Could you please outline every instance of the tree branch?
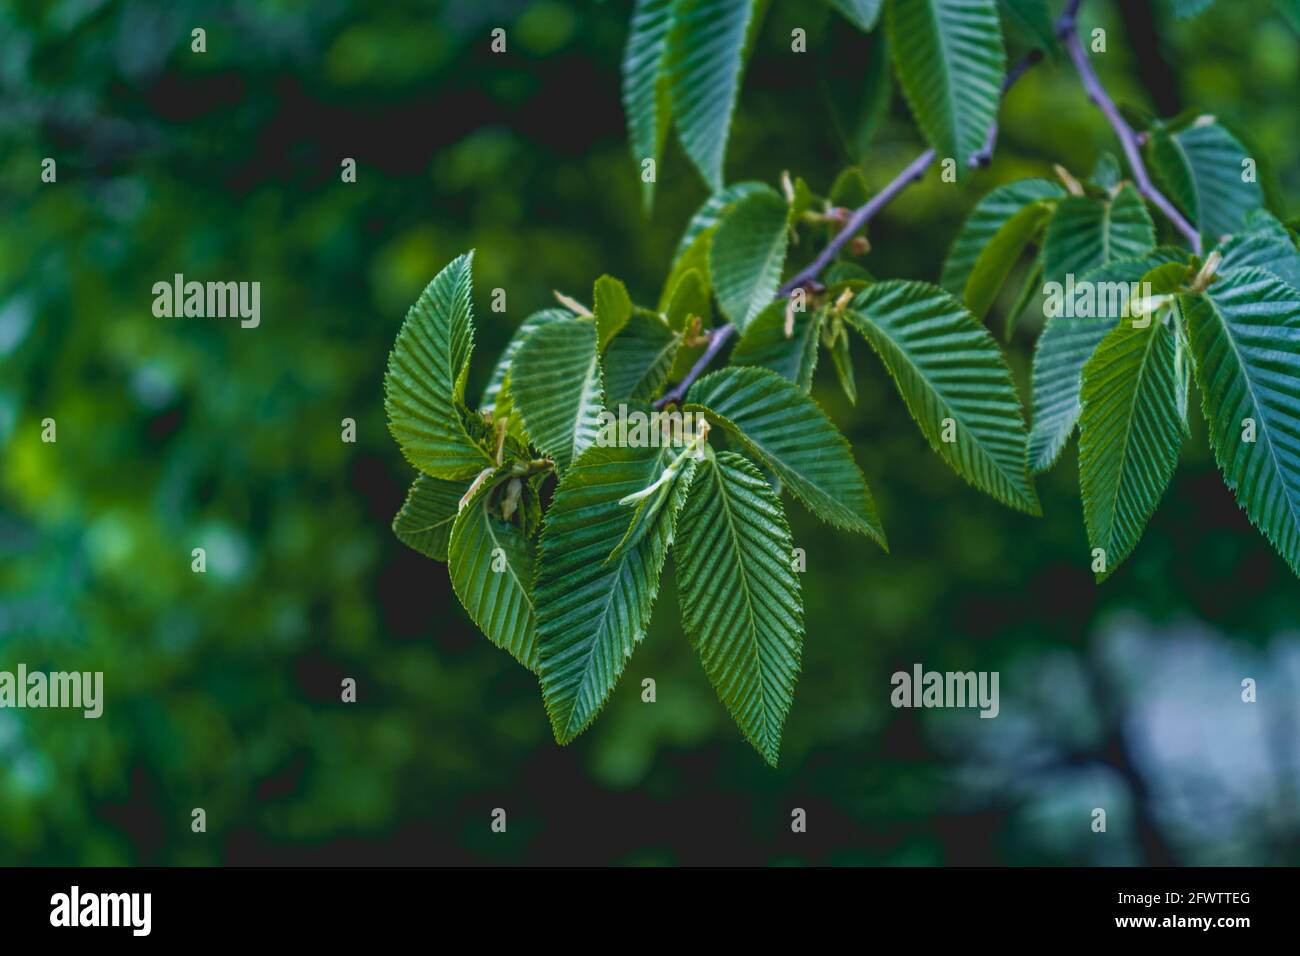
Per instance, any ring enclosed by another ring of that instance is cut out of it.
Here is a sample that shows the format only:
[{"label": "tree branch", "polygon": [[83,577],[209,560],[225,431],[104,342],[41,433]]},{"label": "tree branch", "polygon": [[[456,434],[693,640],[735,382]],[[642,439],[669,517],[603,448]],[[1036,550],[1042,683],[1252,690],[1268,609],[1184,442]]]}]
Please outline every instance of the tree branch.
[{"label": "tree branch", "polygon": [[[1188,240],[1197,255],[1201,252],[1200,235],[1152,183],[1140,156],[1140,140],[1121,115],[1092,68],[1077,33],[1078,11],[1082,0],[1070,0],[1056,25],[1058,35],[1067,49],[1090,100],[1102,110],[1120,140],[1141,194],[1160,210]],[[920,178],[935,158],[934,149],[926,149],[877,194],[852,212],[842,228],[811,262],[779,287],[775,297],[786,298],[798,288],[820,291],[819,277],[845,245],[906,187]],[[729,323],[711,330],[706,350],[684,378],[653,405],[658,408],[681,402],[688,389],[704,372],[723,346],[735,334],[735,327]],[[1042,51],[1034,50],[1023,57],[1008,70],[1002,86],[1003,95],[1034,65],[1042,59]],[[998,131],[996,118],[983,147],[969,157],[969,164],[976,168],[986,166],[990,162]]]},{"label": "tree branch", "polygon": [[[878,193],[851,214],[841,229],[813,260],[778,288],[776,298],[787,298],[799,287],[816,291],[820,289],[819,276],[830,264],[841,249],[887,205],[910,184],[920,179],[936,156],[932,148],[921,153]],[[669,404],[680,404],[688,389],[703,373],[729,338],[735,333],[735,327],[729,323],[711,330],[706,350],[684,378],[653,405],[661,409]],[[1034,50],[1024,56],[1008,70],[1001,89],[1004,95],[1027,70],[1042,59],[1042,51]],[[988,166],[997,137],[998,125],[995,118],[983,148],[969,157],[969,164],[973,169]]]},{"label": "tree branch", "polygon": [[1077,30],[1077,15],[1082,0],[1071,0],[1058,23],[1058,34],[1075,66],[1088,98],[1102,111],[1120,141],[1140,193],[1163,213],[1166,217],[1187,240],[1198,256],[1202,250],[1200,234],[1160,191],[1152,183],[1141,156],[1139,138],[1128,124],[1107,92],[1092,67]]},{"label": "tree branch", "polygon": [[694,382],[701,376],[734,331],[736,327],[728,323],[713,329],[708,334],[708,344],[702,355],[678,384],[654,403],[653,408],[660,409],[670,404],[680,404],[686,393]]}]

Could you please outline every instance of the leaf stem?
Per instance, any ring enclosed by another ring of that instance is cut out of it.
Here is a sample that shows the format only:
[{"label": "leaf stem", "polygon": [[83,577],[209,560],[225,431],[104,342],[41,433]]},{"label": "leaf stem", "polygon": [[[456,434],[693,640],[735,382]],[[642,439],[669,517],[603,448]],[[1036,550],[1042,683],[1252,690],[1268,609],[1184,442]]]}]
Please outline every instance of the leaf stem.
[{"label": "leaf stem", "polygon": [[1198,256],[1202,250],[1200,234],[1160,191],[1153,184],[1141,156],[1139,137],[1129,125],[1105,89],[1091,64],[1078,33],[1078,11],[1082,0],[1071,0],[1058,22],[1057,32],[1075,66],[1089,100],[1102,111],[1120,141],[1140,193],[1161,211],[1164,215],[1187,240]]}]

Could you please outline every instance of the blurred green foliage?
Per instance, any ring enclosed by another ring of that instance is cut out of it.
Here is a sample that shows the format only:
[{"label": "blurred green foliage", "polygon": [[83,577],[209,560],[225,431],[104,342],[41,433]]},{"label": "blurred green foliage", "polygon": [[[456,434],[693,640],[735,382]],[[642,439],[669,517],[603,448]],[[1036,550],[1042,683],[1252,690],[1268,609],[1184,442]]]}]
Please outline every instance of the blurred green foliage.
[{"label": "blurred green foliage", "polygon": [[[107,703],[98,722],[69,711],[0,711],[0,863],[517,862],[762,863],[1300,862],[1297,633],[1300,585],[1244,518],[1215,472],[1203,433],[1189,441],[1174,482],[1133,558],[1101,589],[1091,583],[1072,452],[1040,482],[1045,518],[1026,518],[971,490],[929,451],[873,357],[857,347],[859,402],[847,405],[825,361],[814,393],[853,441],[890,536],[891,554],[820,524],[792,503],[794,542],[808,551],[805,663],[777,771],[768,770],[735,731],[666,608],[633,658],[602,720],[568,749],[552,743],[534,679],[478,634],[453,597],[443,568],[399,546],[387,527],[412,476],[385,429],[380,386],[386,355],[407,306],[448,259],[474,246],[479,331],[470,390],[476,392],[513,327],[558,289],[581,297],[602,272],[622,277],[638,302],[653,304],[678,235],[705,188],[674,143],[661,166],[654,214],[644,216],[619,104],[619,66],[629,4],[514,0],[253,2],[55,0],[0,8],[0,669],[104,670]],[[773,3],[746,77],[727,178],[774,181],[786,168],[822,192],[854,162],[876,188],[921,148],[897,91],[878,119],[853,89],[877,73],[881,48],[810,0]],[[1265,0],[1221,2],[1196,20],[1174,21],[1164,7],[1092,1],[1083,12],[1110,32],[1099,70],[1117,99],[1169,113],[1191,106],[1231,122],[1271,166],[1275,196],[1297,210],[1300,146],[1294,138],[1300,43]],[[873,223],[865,265],[878,275],[934,278],[961,216],[993,184],[1065,166],[1080,176],[1114,143],[1065,62],[1045,62],[1006,98],[997,160],[955,192],[932,172]],[[1004,719],[890,709],[889,674],[911,666],[1002,671]],[[261,281],[262,324],[153,317],[151,285],[180,271],[188,278]],[[1238,800],[1241,767],[1218,760],[1261,732],[1231,728],[1239,679],[1261,674],[1260,717],[1281,734],[1267,780]],[[1201,772],[1184,777],[1170,769],[1168,736],[1143,734],[1164,699],[1201,716],[1181,746]],[[1221,687],[1151,664],[1216,647]],[[1022,395],[1037,322],[1027,320],[1009,347]],[[1112,807],[1105,838],[1087,832],[1095,805]],[[790,808],[808,809],[808,834],[789,833]],[[492,27],[507,27],[509,53],[488,52]],[[508,809],[508,834],[488,832],[492,807]],[[790,53],[792,27],[808,29],[808,55]],[[485,308],[496,286],[508,290],[506,316]],[[207,548],[208,574],[190,573],[190,550]],[[1137,643],[1111,637],[1119,621],[1148,635]],[[658,703],[640,703],[642,677],[657,679]],[[206,808],[208,833],[190,833],[191,808]],[[339,701],[344,676],[358,679],[358,703]],[[1135,50],[1128,40],[1146,26],[1159,44]],[[357,159],[357,183],[339,181],[342,158]],[[190,52],[192,28],[207,29],[207,53]],[[57,159],[58,183],[40,182],[45,156]],[[340,441],[342,418],[357,420],[357,444]],[[57,420],[58,443],[39,440],[45,417]],[[1066,693],[1097,673],[1095,695]],[[677,602],[667,572],[660,607]]]}]

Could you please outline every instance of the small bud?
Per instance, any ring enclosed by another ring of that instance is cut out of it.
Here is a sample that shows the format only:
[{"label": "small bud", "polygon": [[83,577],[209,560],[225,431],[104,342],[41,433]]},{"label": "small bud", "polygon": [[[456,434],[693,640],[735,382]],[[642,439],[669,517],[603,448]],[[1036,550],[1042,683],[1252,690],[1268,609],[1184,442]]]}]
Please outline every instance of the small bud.
[{"label": "small bud", "polygon": [[1219,265],[1222,259],[1222,254],[1216,249],[1206,259],[1193,281],[1191,287],[1194,292],[1203,292],[1215,277]]},{"label": "small bud", "polygon": [[553,294],[558,302],[579,316],[592,317],[593,313],[586,307],[573,298],[553,289]]},{"label": "small bud", "polygon": [[1053,168],[1056,174],[1071,195],[1076,196],[1084,196],[1084,191],[1082,185],[1061,164],[1054,164]]},{"label": "small bud", "polygon": [[501,503],[502,515],[507,521],[511,518],[517,509],[522,493],[522,482],[517,478],[513,478],[509,482],[504,496]]}]

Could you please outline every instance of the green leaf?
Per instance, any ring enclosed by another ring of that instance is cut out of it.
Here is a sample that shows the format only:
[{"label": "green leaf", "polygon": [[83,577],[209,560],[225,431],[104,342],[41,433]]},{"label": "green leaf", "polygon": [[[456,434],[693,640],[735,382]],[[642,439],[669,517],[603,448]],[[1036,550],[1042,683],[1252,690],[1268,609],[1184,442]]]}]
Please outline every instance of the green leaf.
[{"label": "green leaf", "polygon": [[821,314],[804,310],[793,313],[795,321],[792,337],[786,338],[785,331],[786,301],[772,302],[747,326],[731,353],[730,363],[737,366],[754,366],[767,368],[792,381],[806,394],[810,392],[818,355],[818,336],[821,325]]},{"label": "green leaf", "polygon": [[411,486],[402,506],[392,524],[393,533],[403,544],[433,559],[446,562],[448,557],[447,549],[459,502],[470,486],[467,482],[440,479],[420,474]]},{"label": "green leaf", "polygon": [[512,336],[495,367],[478,405],[481,410],[495,405],[505,383],[510,366],[520,345],[536,328],[554,321],[574,318],[573,312],[562,308],[549,308],[532,313],[521,323]]},{"label": "green leaf", "polygon": [[633,313],[625,328],[609,343],[603,359],[605,392],[609,405],[624,399],[652,400],[667,381],[681,338],[655,315],[639,311]]},{"label": "green leaf", "polygon": [[1181,422],[1175,390],[1175,333],[1160,317],[1146,316],[1144,329],[1129,320],[1122,321],[1106,336],[1085,365],[1082,376],[1079,458],[1081,496],[1090,547],[1104,549],[1106,569],[1096,574],[1103,581],[1132,552],[1173,475],[1181,442]]},{"label": "green leaf", "polygon": [[607,345],[626,324],[633,311],[633,305],[625,286],[621,281],[605,274],[595,281],[593,291],[593,312],[596,324],[598,340],[598,348],[603,351]]},{"label": "green leaf", "polygon": [[1247,214],[1244,221],[1243,234],[1262,235],[1290,245],[1294,248],[1295,238],[1294,233],[1270,211],[1266,209],[1255,209]]},{"label": "green leaf", "polygon": [[664,311],[687,271],[697,268],[707,285],[709,252],[713,235],[721,219],[741,199],[756,192],[772,192],[771,188],[762,182],[746,181],[729,186],[707,199],[692,217],[679,240],[673,259],[673,264],[660,296],[659,310]]},{"label": "green leaf", "polygon": [[726,214],[740,200],[759,192],[774,192],[769,185],[757,181],[743,181],[731,185],[707,198],[692,217],[678,242],[673,259],[674,269],[702,234],[718,225]]},{"label": "green leaf", "polygon": [[1044,179],[1028,179],[1000,186],[993,190],[978,203],[965,221],[950,250],[944,264],[940,285],[955,296],[963,296],[970,275],[982,251],[1007,221],[1029,204],[1063,197],[1066,193],[1059,185]]},{"label": "green leaf", "polygon": [[1155,229],[1141,197],[1132,186],[1125,184],[1111,200],[1082,196],[1070,196],[1061,201],[1047,228],[1043,246],[1044,272],[1047,281],[1065,282],[1067,275],[1073,274],[1076,278],[1097,267],[1116,260],[1138,258],[1150,252],[1155,246]]},{"label": "green leaf", "polygon": [[772,190],[753,193],[738,201],[721,222],[712,241],[709,258],[709,268],[715,293],[723,313],[742,332],[753,318],[772,301],[780,282],[788,241],[786,202]]},{"label": "green leaf", "polygon": [[1294,289],[1300,290],[1300,255],[1288,239],[1280,241],[1268,233],[1261,232],[1234,237],[1219,248],[1223,258],[1217,270],[1219,275],[1226,276],[1240,269],[1256,267],[1269,272]]},{"label": "green leaf", "polygon": [[1033,264],[1026,273],[1024,282],[1012,307],[1006,315],[1003,336],[1005,340],[1010,340],[1014,332],[1019,318],[1029,307],[1041,293],[1044,268],[1041,252],[1035,257]]},{"label": "green leaf", "polygon": [[968,278],[964,292],[965,303],[977,319],[983,319],[993,305],[1012,268],[1019,259],[1024,250],[1038,235],[1054,210],[1054,203],[1038,201],[1028,204],[1005,222],[983,248]]},{"label": "green leaf", "polygon": [[995,0],[889,0],[886,12],[886,26],[900,84],[918,125],[940,159],[955,158],[958,178],[966,176],[970,157],[982,148],[996,117],[1007,66]]},{"label": "green leaf", "polygon": [[515,357],[511,373],[511,384],[516,404],[532,442],[539,450],[553,458],[562,474],[578,456],[595,442],[599,426],[599,416],[604,404],[595,326],[591,320],[569,319],[549,323],[535,330],[521,345]]},{"label": "green leaf", "polygon": [[[872,192],[861,169],[856,166],[850,166],[840,172],[833,183],[827,199],[832,205],[852,209],[863,205],[871,197]],[[839,230],[829,226],[831,234]]]},{"label": "green leaf", "polygon": [[681,257],[675,262],[672,270],[669,274],[661,291],[658,309],[662,312],[668,309],[673,293],[679,288],[687,273],[694,272],[704,279],[706,292],[708,291],[709,259],[713,236],[717,230],[717,225],[713,224],[697,235]]},{"label": "green leaf", "polygon": [[992,335],[951,295],[927,283],[896,280],[875,284],[857,295],[845,319],[860,331],[884,362],[909,410],[934,450],[964,479],[1009,506],[1033,514],[1041,513],[1036,493],[1026,471],[1027,432],[1010,371]]},{"label": "green leaf", "polygon": [[[1260,269],[1243,269],[1210,285],[1204,294],[1183,296],[1180,300],[1188,323],[1196,373],[1215,457],[1227,483],[1254,524],[1259,527],[1295,572],[1300,575],[1300,293]],[[1255,442],[1243,441],[1247,418],[1255,422]]]},{"label": "green leaf", "polygon": [[606,563],[614,562],[653,533],[659,522],[676,519],[664,513],[666,508],[679,509],[692,480],[696,462],[693,454],[678,453],[676,460],[670,461],[665,458],[666,467],[650,486],[623,499],[619,503],[630,507],[632,516],[630,524],[623,537],[606,559]]},{"label": "green leaf", "polygon": [[590,724],[609,696],[635,646],[644,637],[685,487],[678,484],[676,499],[658,511],[659,519],[642,539],[613,560],[606,560],[628,531],[635,510],[618,501],[651,485],[677,451],[666,448],[592,447],[562,479],[548,510],[542,532],[534,597],[539,651],[539,672],[546,708],[557,742],[568,743]]},{"label": "green leaf", "polygon": [[455,520],[449,543],[449,575],[456,595],[474,622],[493,643],[507,651],[529,670],[537,671],[537,648],[531,592],[534,573],[532,549],[527,536],[519,525],[503,519],[494,499],[509,481],[508,472],[499,472],[496,476],[483,483]]},{"label": "green leaf", "polygon": [[837,261],[831,264],[825,272],[823,277],[827,295],[833,298],[847,289],[858,291],[875,281],[876,277],[863,267],[853,262]]},{"label": "green leaf", "polygon": [[817,404],[790,381],[765,368],[725,368],[699,379],[687,394],[687,410],[700,411],[731,434],[817,516],[838,527],[863,533],[887,548],[885,536],[865,479],[854,461],[849,444]]},{"label": "green leaf", "polygon": [[489,453],[471,438],[465,424],[464,392],[473,340],[471,294],[472,251],[455,259],[432,280],[408,312],[389,357],[385,380],[385,406],[389,429],[408,461],[427,475],[448,479],[471,478],[490,463]]},{"label": "green leaf", "polygon": [[[623,102],[628,124],[631,149],[639,171],[644,159],[653,159],[657,171],[671,120],[669,80],[664,64],[671,18],[672,0],[636,0],[622,66]],[[647,209],[652,205],[655,183],[642,181],[643,200]]]},{"label": "green leaf", "polygon": [[1089,182],[1108,192],[1118,185],[1123,177],[1122,170],[1116,157],[1111,152],[1103,152],[1099,157],[1093,169],[1088,178]]},{"label": "green leaf", "polygon": [[1249,212],[1264,206],[1264,193],[1258,181],[1258,169],[1255,181],[1243,182],[1243,161],[1251,158],[1246,149],[1229,131],[1210,117],[1203,117],[1193,124],[1175,132],[1156,131],[1151,141],[1151,154],[1155,173],[1177,205],[1197,226],[1208,245],[1218,241],[1222,236],[1240,231]]},{"label": "green leaf", "polygon": [[692,315],[701,319],[701,326],[705,328],[710,327],[712,317],[710,291],[703,272],[697,269],[688,269],[682,274],[672,290],[663,311],[669,327],[675,332],[685,332],[689,330]]},{"label": "green leaf", "polygon": [[998,5],[1008,26],[1032,46],[1050,53],[1057,48],[1056,28],[1046,0],[999,0]]},{"label": "green leaf", "polygon": [[745,52],[757,5],[751,0],[674,0],[665,65],[670,81],[670,100],[682,146],[712,190],[718,192],[724,184],[723,164],[730,126],[738,97]]},{"label": "green leaf", "polygon": [[758,470],[742,456],[724,450],[698,468],[679,521],[679,546],[674,550],[683,624],[716,692],[748,740],[770,765],[776,767],[783,726],[791,705],[799,671],[803,633],[803,609],[798,579],[792,567],[792,541],[781,502]]},{"label": "green leaf", "polygon": [[[1031,472],[1037,473],[1049,470],[1059,457],[1079,418],[1082,368],[1101,342],[1118,321],[1118,315],[1068,314],[1062,309],[1049,317],[1035,349],[1032,378],[1033,415],[1029,441],[1029,460]],[[1165,263],[1181,261],[1181,252],[1163,248],[1143,258],[1116,261],[1086,273],[1081,281],[1095,288],[1104,283],[1138,283],[1153,269]]]},{"label": "green leaf", "polygon": [[861,31],[868,32],[874,28],[884,0],[830,0],[831,5],[847,20]]}]

